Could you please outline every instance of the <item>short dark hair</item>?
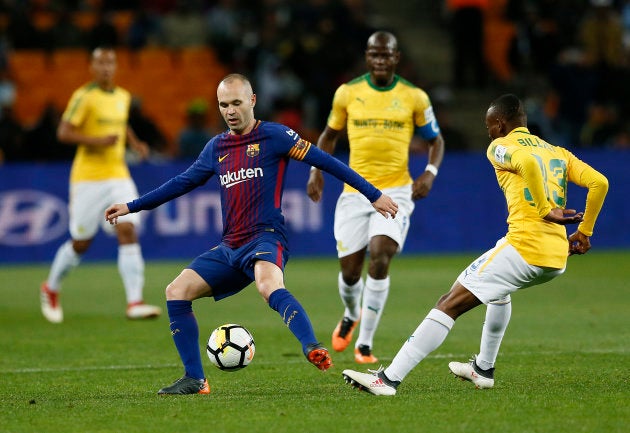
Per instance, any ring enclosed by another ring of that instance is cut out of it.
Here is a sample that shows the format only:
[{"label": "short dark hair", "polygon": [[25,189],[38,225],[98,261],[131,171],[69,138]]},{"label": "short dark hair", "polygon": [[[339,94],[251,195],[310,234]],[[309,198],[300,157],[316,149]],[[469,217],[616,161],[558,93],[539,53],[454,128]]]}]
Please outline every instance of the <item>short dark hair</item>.
[{"label": "short dark hair", "polygon": [[525,120],[525,114],[522,103],[516,95],[512,94],[504,94],[496,99],[490,104],[490,108],[494,109],[497,115],[502,117],[506,120],[504,121]]}]

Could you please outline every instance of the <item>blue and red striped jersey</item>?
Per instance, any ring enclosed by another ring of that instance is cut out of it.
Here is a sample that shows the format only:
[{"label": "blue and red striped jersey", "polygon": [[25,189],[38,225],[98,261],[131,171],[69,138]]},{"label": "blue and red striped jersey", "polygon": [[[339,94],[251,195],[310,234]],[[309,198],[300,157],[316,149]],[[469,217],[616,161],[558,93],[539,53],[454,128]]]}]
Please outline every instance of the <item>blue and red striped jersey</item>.
[{"label": "blue and red striped jersey", "polygon": [[232,248],[236,248],[250,241],[265,231],[274,231],[286,238],[286,231],[281,205],[287,167],[290,159],[299,160],[322,169],[357,189],[373,203],[382,193],[343,163],[300,137],[294,130],[277,123],[259,121],[249,134],[237,135],[226,132],[213,137],[206,145],[196,161],[184,172],[171,179],[158,188],[127,204],[131,212],[152,209],[193,189],[206,183],[211,176],[217,175],[220,185],[223,227],[223,243]]}]

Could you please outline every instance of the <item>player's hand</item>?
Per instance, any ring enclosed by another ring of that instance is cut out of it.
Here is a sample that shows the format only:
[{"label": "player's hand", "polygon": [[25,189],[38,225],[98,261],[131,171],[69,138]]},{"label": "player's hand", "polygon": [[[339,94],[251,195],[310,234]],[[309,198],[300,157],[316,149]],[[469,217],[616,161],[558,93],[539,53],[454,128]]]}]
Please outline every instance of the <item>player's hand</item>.
[{"label": "player's hand", "polygon": [[414,180],[412,187],[412,199],[415,200],[421,199],[427,197],[432,187],[435,176],[430,172],[426,171]]},{"label": "player's hand", "polygon": [[105,218],[111,225],[115,225],[119,216],[127,215],[129,211],[127,204],[114,204],[106,209],[105,214]]},{"label": "player's hand", "polygon": [[582,222],[583,218],[583,212],[576,213],[576,211],[572,209],[553,208],[543,219],[547,221],[562,225],[574,224]]},{"label": "player's hand", "polygon": [[310,199],[315,202],[319,202],[321,200],[324,183],[324,178],[322,173],[320,169],[316,169],[310,171],[309,179],[307,183],[307,193]]},{"label": "player's hand", "polygon": [[145,160],[149,156],[150,152],[150,148],[146,142],[138,140],[132,147],[132,150],[138,155],[141,160]]},{"label": "player's hand", "polygon": [[569,236],[569,255],[573,255],[575,254],[579,255],[584,254],[590,250],[591,246],[590,242],[590,238],[582,233],[578,229],[574,233]]},{"label": "player's hand", "polygon": [[93,142],[94,140],[94,145],[98,146],[102,146],[104,147],[114,145],[118,140],[118,135],[114,134],[98,137],[94,137]]},{"label": "player's hand", "polygon": [[398,211],[398,206],[396,202],[392,198],[385,194],[382,194],[376,201],[372,203],[373,207],[381,214],[386,218],[390,217],[395,218]]}]

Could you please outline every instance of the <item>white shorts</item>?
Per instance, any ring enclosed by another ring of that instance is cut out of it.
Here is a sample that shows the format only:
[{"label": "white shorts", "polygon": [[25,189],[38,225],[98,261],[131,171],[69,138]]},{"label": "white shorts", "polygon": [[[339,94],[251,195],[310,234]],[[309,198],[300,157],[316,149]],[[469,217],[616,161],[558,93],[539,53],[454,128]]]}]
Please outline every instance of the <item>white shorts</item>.
[{"label": "white shorts", "polygon": [[[88,240],[95,236],[100,226],[105,231],[110,234],[114,233],[115,228],[106,221],[104,214],[106,208],[115,203],[126,203],[138,197],[137,189],[132,179],[115,179],[111,180],[70,183],[69,220],[69,228],[72,239],[77,240]],[[141,219],[138,213],[132,213],[118,218],[118,222],[130,222],[139,229]]]},{"label": "white shorts", "polygon": [[517,290],[544,283],[564,273],[565,269],[545,268],[528,264],[515,249],[505,238],[501,238],[494,247],[474,261],[458,276],[457,281],[465,287],[484,303],[502,303],[502,301],[509,300],[509,295]]},{"label": "white shorts", "polygon": [[408,233],[410,217],[415,206],[411,198],[411,185],[387,189],[382,191],[391,197],[398,205],[398,212],[395,218],[386,218],[376,211],[366,197],[359,193],[342,193],[338,199],[335,211],[334,224],[334,234],[337,244],[338,258],[344,257],[354,253],[366,247],[372,237],[379,235],[386,235],[398,244],[398,251],[401,251]]}]

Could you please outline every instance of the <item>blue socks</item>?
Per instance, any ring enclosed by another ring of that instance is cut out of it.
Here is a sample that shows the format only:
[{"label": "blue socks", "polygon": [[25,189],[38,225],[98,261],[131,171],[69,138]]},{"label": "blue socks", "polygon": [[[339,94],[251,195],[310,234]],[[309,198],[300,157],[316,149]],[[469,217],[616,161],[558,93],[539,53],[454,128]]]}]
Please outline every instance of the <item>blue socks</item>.
[{"label": "blue socks", "polygon": [[307,356],[307,347],[317,342],[310,320],[306,312],[301,305],[288,290],[283,288],[275,291],[269,296],[269,306],[280,314],[284,323],[300,342],[302,346],[303,353]]},{"label": "blue socks", "polygon": [[[184,367],[186,376],[198,379],[205,379],[199,346],[199,329],[192,308],[192,301],[178,300],[170,300],[166,302],[170,324],[170,328],[173,339]],[[287,289],[279,289],[272,293],[269,299],[269,306],[280,314],[285,324],[300,342],[305,356],[308,346],[317,343],[309,317],[301,305]]]},{"label": "blue socks", "polygon": [[199,347],[199,331],[196,319],[192,309],[192,301],[180,300],[169,300],[167,303],[167,308],[170,324],[171,333],[176,347],[185,369],[186,376],[198,379],[205,379]]}]

